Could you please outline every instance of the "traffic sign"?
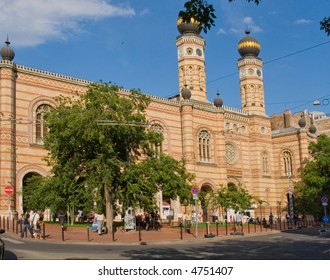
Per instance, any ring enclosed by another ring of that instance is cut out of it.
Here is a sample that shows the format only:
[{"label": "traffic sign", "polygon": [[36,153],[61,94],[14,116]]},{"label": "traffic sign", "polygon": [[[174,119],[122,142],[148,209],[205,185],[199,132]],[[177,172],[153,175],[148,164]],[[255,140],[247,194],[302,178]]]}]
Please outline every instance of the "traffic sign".
[{"label": "traffic sign", "polygon": [[5,186],[4,189],[5,193],[9,195],[13,194],[13,186],[9,185],[7,186]]},{"label": "traffic sign", "polygon": [[199,191],[198,187],[194,186],[196,187],[192,187],[191,191],[193,195],[196,194],[200,193],[199,192]]},{"label": "traffic sign", "polygon": [[327,216],[323,216],[322,220],[324,223],[328,223],[329,221],[329,217]]},{"label": "traffic sign", "polygon": [[325,196],[324,195],[321,199],[322,204],[323,203],[327,203],[328,201],[327,197]]},{"label": "traffic sign", "polygon": [[198,199],[198,194],[193,194],[193,199],[196,200]]}]

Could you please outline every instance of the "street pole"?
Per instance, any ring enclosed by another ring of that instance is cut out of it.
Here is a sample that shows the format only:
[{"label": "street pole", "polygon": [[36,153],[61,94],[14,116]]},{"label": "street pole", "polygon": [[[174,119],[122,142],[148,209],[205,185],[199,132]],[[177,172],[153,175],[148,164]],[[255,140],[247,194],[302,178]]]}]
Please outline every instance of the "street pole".
[{"label": "street pole", "polygon": [[289,169],[288,174],[289,190],[289,216],[290,214],[289,222],[292,229],[292,222],[294,217],[294,213],[293,198],[293,193],[291,181],[291,174]]},{"label": "street pole", "polygon": [[195,203],[195,216],[196,230],[196,238],[198,238],[198,222],[197,207],[197,198],[196,196]]}]

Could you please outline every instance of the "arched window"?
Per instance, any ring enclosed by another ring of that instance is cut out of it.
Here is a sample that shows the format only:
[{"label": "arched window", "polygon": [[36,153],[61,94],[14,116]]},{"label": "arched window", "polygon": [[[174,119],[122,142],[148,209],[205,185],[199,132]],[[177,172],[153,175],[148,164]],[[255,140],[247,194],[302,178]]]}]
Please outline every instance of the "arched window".
[{"label": "arched window", "polygon": [[202,162],[210,162],[211,160],[211,137],[209,132],[205,130],[201,130],[203,131],[200,131],[198,136],[199,148],[199,160]]},{"label": "arched window", "polygon": [[[153,148],[156,154],[159,154],[163,152],[163,144],[162,142],[158,142],[153,144]],[[151,127],[152,130],[157,133],[163,135],[164,130],[162,126],[158,124],[152,124]]]},{"label": "arched window", "polygon": [[38,106],[36,110],[36,122],[35,126],[36,138],[36,143],[39,144],[43,144],[43,140],[46,136],[48,133],[48,128],[44,119],[44,117],[45,113],[49,112],[51,108],[52,107],[46,104],[41,104],[43,105]]},{"label": "arched window", "polygon": [[268,154],[265,152],[263,152],[262,155],[262,165],[263,175],[268,175]]},{"label": "arched window", "polygon": [[283,167],[284,174],[285,176],[292,175],[292,156],[290,152],[288,151],[284,151],[283,154],[283,165],[284,169]]}]

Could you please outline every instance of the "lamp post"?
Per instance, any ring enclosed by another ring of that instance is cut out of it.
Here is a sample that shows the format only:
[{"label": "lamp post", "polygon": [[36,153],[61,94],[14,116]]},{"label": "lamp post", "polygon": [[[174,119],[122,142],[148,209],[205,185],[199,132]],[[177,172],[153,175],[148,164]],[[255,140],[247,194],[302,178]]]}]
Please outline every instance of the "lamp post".
[{"label": "lamp post", "polygon": [[289,198],[289,222],[292,229],[292,220],[294,216],[294,212],[293,199],[293,193],[291,179],[291,173],[289,169],[288,172],[288,176],[289,192],[288,190]]}]

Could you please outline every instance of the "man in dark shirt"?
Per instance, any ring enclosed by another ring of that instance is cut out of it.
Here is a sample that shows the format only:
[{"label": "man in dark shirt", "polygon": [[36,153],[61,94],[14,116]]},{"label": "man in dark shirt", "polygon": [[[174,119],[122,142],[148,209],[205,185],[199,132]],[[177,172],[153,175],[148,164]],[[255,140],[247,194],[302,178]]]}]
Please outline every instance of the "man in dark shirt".
[{"label": "man in dark shirt", "polygon": [[31,238],[34,238],[32,229],[30,223],[30,209],[27,209],[27,210],[24,216],[23,227],[21,234],[21,238],[25,238],[25,237],[27,230],[30,232]]}]

